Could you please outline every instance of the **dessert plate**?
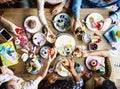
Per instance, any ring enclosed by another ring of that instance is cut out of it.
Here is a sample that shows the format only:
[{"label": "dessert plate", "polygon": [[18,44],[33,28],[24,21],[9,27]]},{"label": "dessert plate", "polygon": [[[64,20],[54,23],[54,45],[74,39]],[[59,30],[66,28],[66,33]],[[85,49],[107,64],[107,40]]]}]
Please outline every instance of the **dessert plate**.
[{"label": "dessert plate", "polygon": [[60,76],[65,77],[69,76],[70,74],[70,73],[67,69],[66,70],[62,64],[62,61],[59,61],[56,65],[56,71]]},{"label": "dessert plate", "polygon": [[36,60],[37,59],[33,59],[28,62],[27,63],[26,67],[27,71],[31,74],[39,74],[42,68],[43,64],[41,60],[40,59]]},{"label": "dessert plate", "polygon": [[99,56],[88,56],[85,61],[85,63],[86,67],[90,70],[92,70],[90,64],[91,61],[93,60],[97,60],[98,62],[97,67],[96,65],[96,70],[100,69],[100,66],[105,66],[104,63],[104,58]]},{"label": "dessert plate", "polygon": [[[35,33],[39,31],[40,30],[42,26],[40,22],[39,21],[38,17],[36,16],[30,16],[26,18],[24,22],[24,26],[27,31],[31,33]],[[34,20],[36,25],[35,26],[34,28],[30,28],[28,25],[28,23],[30,20]]]},{"label": "dessert plate", "polygon": [[36,33],[33,35],[33,43],[37,46],[43,46],[46,42],[46,38],[44,34],[40,32]]},{"label": "dessert plate", "polygon": [[48,52],[50,48],[49,46],[43,46],[40,50],[40,54],[43,58],[47,59],[48,57]]},{"label": "dessert plate", "polygon": [[69,15],[65,13],[61,13],[57,15],[56,15],[53,21],[54,26],[56,29],[57,30],[61,32],[65,32],[69,30],[71,26],[71,20]]},{"label": "dessert plate", "polygon": [[71,54],[74,50],[76,46],[76,44],[75,39],[72,37],[73,36],[67,33],[62,33],[60,34],[59,34],[57,38],[55,43],[55,47],[59,54],[63,56],[67,56]]},{"label": "dessert plate", "polygon": [[103,25],[104,22],[103,21],[104,19],[102,15],[98,13],[92,13],[88,15],[86,19],[86,26],[87,26],[89,30],[93,31],[97,31],[101,29]]}]

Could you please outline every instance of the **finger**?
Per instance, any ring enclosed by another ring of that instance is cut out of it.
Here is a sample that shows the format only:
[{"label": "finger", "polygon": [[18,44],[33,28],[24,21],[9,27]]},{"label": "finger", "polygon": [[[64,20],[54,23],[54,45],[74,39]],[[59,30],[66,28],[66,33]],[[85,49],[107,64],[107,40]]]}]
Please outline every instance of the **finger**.
[{"label": "finger", "polygon": [[6,69],[4,65],[1,69],[2,74],[6,74]]},{"label": "finger", "polygon": [[55,16],[57,14],[57,10],[56,9],[53,13],[52,11],[52,16]]},{"label": "finger", "polygon": [[65,65],[62,61],[62,66],[66,69],[68,70],[70,67]]}]

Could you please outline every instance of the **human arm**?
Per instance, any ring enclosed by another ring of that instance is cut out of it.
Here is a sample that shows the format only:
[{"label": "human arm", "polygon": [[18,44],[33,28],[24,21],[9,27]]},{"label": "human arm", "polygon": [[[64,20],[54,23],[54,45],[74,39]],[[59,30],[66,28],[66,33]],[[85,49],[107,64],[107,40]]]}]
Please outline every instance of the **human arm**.
[{"label": "human arm", "polygon": [[[24,30],[20,27],[19,27],[13,23],[2,16],[0,16],[0,22],[4,24],[5,26],[10,28],[10,31],[14,33],[16,35],[20,35],[23,31]],[[16,31],[19,30],[18,32]]]},{"label": "human arm", "polygon": [[82,56],[82,57],[95,56],[96,56],[109,57],[110,55],[109,50],[95,50],[97,51],[92,51],[84,52]]},{"label": "human arm", "polygon": [[82,27],[82,25],[80,21],[80,10],[82,2],[82,0],[73,0],[72,11],[74,16],[73,27],[73,34],[78,27]]},{"label": "human arm", "polygon": [[75,81],[78,82],[81,80],[81,76],[80,78],[79,76],[74,68],[75,62],[73,58],[69,58],[65,59],[68,60],[68,65],[66,65],[65,66],[64,61],[63,61],[62,65],[71,73]]},{"label": "human arm", "polygon": [[101,30],[105,31],[109,29],[112,23],[114,23],[120,20],[120,1],[118,0],[116,4],[117,4],[118,9],[111,15],[110,16],[110,17],[105,19],[104,22],[104,24]]},{"label": "human arm", "polygon": [[39,75],[38,76],[35,80],[38,85],[42,79],[45,78],[45,77],[47,74],[48,69],[52,61],[56,58],[57,52],[57,51],[54,47],[55,52],[53,56],[49,55],[49,58],[47,62],[46,61],[44,65],[43,63],[43,68]]},{"label": "human arm", "polygon": [[39,19],[43,26],[46,25],[47,25],[47,23],[44,10],[45,0],[37,0],[38,15]]},{"label": "human arm", "polygon": [[6,74],[10,75],[14,75],[13,71],[11,70],[6,66],[2,66],[0,69],[1,74],[5,75]]},{"label": "human arm", "polygon": [[111,74],[111,69],[112,71],[110,61],[108,57],[111,55],[109,51],[110,50],[99,50],[95,51],[91,52],[91,51],[83,54],[83,57],[92,56],[100,56],[105,57],[105,63],[104,61],[105,65],[105,71],[104,76],[109,78]]},{"label": "human arm", "polygon": [[64,1],[60,3],[56,6],[53,8],[52,8],[51,12],[52,16],[54,16],[62,11],[63,7],[64,7],[67,0],[64,0]]}]

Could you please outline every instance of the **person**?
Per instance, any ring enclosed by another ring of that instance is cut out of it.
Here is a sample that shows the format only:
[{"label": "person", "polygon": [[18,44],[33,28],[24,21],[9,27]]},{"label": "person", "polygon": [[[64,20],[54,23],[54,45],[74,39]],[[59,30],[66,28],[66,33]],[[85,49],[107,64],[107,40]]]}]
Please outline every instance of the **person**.
[{"label": "person", "polygon": [[24,29],[18,26],[12,22],[8,20],[2,16],[2,14],[1,12],[0,18],[0,22],[5,25],[5,26],[10,28],[10,31],[14,33],[14,35],[18,36],[19,35],[23,34],[24,30]]},{"label": "person", "polygon": [[30,8],[31,4],[30,4],[29,0],[0,0],[0,8]]},{"label": "person", "polygon": [[111,15],[109,16],[111,17],[106,18],[104,21],[103,28],[102,26],[101,30],[106,31],[111,25],[113,23],[118,22],[116,21],[120,20],[120,0],[73,0],[72,11],[74,15],[73,30],[74,33],[75,31],[78,27],[81,27],[82,29],[82,25],[80,21],[80,8],[102,8],[114,5],[117,5],[118,9]]},{"label": "person", "polygon": [[[62,11],[62,10],[64,6],[68,7],[69,5],[70,0],[37,0],[38,14],[39,19],[40,21],[47,31],[49,31],[55,38],[55,36],[52,32],[49,26],[48,25],[47,21],[45,17],[45,13],[44,9],[45,3],[47,3],[51,5],[55,5],[51,10],[52,17],[53,16],[54,16]],[[56,5],[56,4],[57,4],[58,5]]]},{"label": "person", "polygon": [[111,69],[112,71],[109,57],[111,55],[111,51],[110,53],[111,49],[110,51],[108,50],[98,50],[96,51],[90,52],[92,51],[88,52],[84,52],[82,56],[84,57],[93,56],[98,56],[105,57],[105,62],[104,60],[105,66],[105,73],[102,73],[95,71],[88,73],[87,72],[83,78],[83,79],[85,83],[85,87],[84,85],[85,89],[117,89],[114,83],[114,81],[113,83],[110,79],[109,81],[109,78],[111,74]]},{"label": "person", "polygon": [[72,58],[67,58],[68,62],[69,65],[67,67],[63,62],[62,64],[71,74],[73,76],[73,80],[69,79],[70,80],[58,80],[58,75],[54,74],[55,73],[50,74],[47,78],[41,85],[39,88],[40,89],[82,89],[83,84],[84,86],[83,78],[82,80],[81,75],[80,77],[74,68],[75,60]]},{"label": "person", "polygon": [[26,83],[23,79],[16,76],[15,76],[13,72],[5,66],[2,66],[0,69],[1,69],[0,80],[0,89],[38,89],[38,85],[41,81],[44,77],[45,78],[46,75],[49,67],[51,63],[55,58],[57,53],[56,49],[54,55],[50,56],[52,55],[49,55],[49,60],[48,61],[44,63],[43,68],[36,78],[33,80],[31,80],[27,82]]}]

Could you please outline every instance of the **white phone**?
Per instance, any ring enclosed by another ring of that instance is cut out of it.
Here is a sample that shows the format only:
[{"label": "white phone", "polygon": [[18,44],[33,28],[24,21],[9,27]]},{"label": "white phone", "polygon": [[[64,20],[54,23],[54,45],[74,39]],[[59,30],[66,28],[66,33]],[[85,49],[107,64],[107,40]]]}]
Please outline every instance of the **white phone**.
[{"label": "white phone", "polygon": [[0,31],[0,35],[7,41],[9,41],[13,39],[13,35],[12,37],[11,34],[4,28],[3,27]]}]

